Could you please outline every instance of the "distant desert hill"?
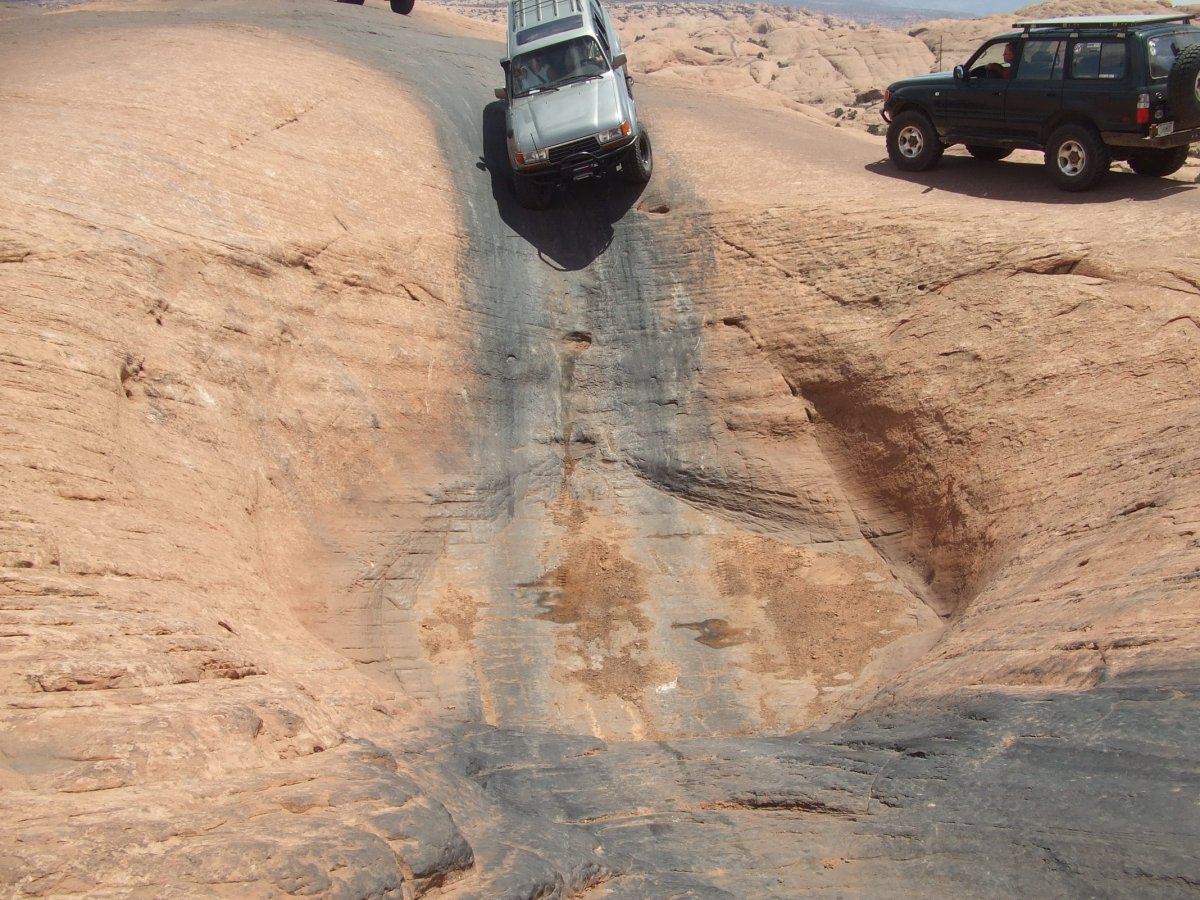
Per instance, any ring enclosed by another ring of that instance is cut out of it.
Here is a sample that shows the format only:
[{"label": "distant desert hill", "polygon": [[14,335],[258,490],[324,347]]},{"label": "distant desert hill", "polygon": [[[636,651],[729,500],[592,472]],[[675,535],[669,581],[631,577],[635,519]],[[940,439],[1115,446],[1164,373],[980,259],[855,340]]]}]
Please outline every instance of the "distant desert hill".
[{"label": "distant desert hill", "polygon": [[1024,7],[1015,12],[970,20],[954,19],[942,19],[919,24],[907,29],[907,33],[922,40],[935,54],[940,48],[945,69],[965,60],[978,43],[992,34],[1009,29],[1018,20],[1068,16],[1102,15],[1119,13],[1142,14],[1159,14],[1165,12],[1200,12],[1200,6],[1182,7],[1173,6],[1166,0],[1132,0],[1122,3],[1111,3],[1100,0],[1051,0],[1047,2]]},{"label": "distant desert hill", "polygon": [[959,0],[915,0],[909,4],[896,0],[870,0],[864,3],[853,0],[799,0],[784,4],[820,13],[828,13],[861,22],[871,22],[894,27],[909,23],[947,16],[970,18],[1010,11],[1022,5],[1012,0],[981,0],[977,2],[963,2]]}]

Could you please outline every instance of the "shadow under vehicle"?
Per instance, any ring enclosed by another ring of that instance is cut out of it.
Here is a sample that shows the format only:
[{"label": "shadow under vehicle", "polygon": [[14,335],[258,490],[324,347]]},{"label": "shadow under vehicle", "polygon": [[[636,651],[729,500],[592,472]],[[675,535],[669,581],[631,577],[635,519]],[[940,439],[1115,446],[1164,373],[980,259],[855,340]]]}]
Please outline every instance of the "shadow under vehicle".
[{"label": "shadow under vehicle", "polygon": [[1043,150],[1046,171],[1058,187],[1066,191],[1084,191],[1097,185],[1114,161],[1126,161],[1137,174],[1163,178],[1179,170],[1187,159],[1190,144],[1200,143],[1200,27],[1191,24],[1192,12],[1156,15],[1086,16],[1016,22],[1014,31],[994,36],[954,71],[914,77],[893,83],[884,93],[883,118],[888,122],[887,147],[892,162],[903,171],[920,172],[936,166],[947,146],[962,143],[973,157],[988,161],[1002,160],[1016,149]]},{"label": "shadow under vehicle", "polygon": [[924,187],[923,194],[935,191],[963,197],[1006,201],[1028,205],[1062,207],[1090,206],[1097,207],[1112,204],[1155,202],[1166,198],[1184,195],[1200,196],[1200,184],[1192,184],[1176,178],[1147,178],[1116,167],[1098,189],[1072,193],[1049,192],[1045,188],[1045,164],[1032,154],[1019,152],[1004,162],[984,162],[965,154],[947,153],[934,171],[908,172],[900,170],[885,157],[864,166],[865,170],[880,176],[904,181],[910,184]]}]

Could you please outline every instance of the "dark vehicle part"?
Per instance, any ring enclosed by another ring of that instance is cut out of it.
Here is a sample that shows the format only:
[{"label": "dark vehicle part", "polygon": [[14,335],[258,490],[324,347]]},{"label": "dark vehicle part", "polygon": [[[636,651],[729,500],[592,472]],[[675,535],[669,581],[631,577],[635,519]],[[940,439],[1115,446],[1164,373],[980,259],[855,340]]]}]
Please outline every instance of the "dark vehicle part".
[{"label": "dark vehicle part", "polygon": [[626,181],[636,184],[647,184],[651,178],[653,167],[653,151],[648,131],[639,122],[639,137],[629,149],[621,165],[621,174]]},{"label": "dark vehicle part", "polygon": [[1110,154],[1099,134],[1093,126],[1072,123],[1061,127],[1052,134],[1046,145],[1045,162],[1055,183],[1064,190],[1075,192],[1087,190],[1095,186],[1108,170],[1111,162]]},{"label": "dark vehicle part", "polygon": [[532,177],[513,173],[513,180],[514,193],[519,204],[524,208],[532,210],[545,210],[551,205],[553,198],[554,185],[538,181]]},{"label": "dark vehicle part", "polygon": [[1178,127],[1188,128],[1200,126],[1200,42],[1183,49],[1177,56],[1168,80],[1168,103]]},{"label": "dark vehicle part", "polygon": [[908,110],[897,115],[891,122],[887,132],[886,143],[889,156],[898,167],[906,171],[918,172],[928,170],[938,163],[945,150],[932,123],[923,113],[913,110]]},{"label": "dark vehicle part", "polygon": [[1011,148],[1007,148],[979,145],[966,145],[966,149],[971,156],[982,161],[997,161],[1002,160],[1010,156],[1013,151]]},{"label": "dark vehicle part", "polygon": [[1136,151],[1130,155],[1128,162],[1132,170],[1139,175],[1154,177],[1166,177],[1178,171],[1184,164],[1188,155],[1188,146],[1165,149],[1152,149]]}]

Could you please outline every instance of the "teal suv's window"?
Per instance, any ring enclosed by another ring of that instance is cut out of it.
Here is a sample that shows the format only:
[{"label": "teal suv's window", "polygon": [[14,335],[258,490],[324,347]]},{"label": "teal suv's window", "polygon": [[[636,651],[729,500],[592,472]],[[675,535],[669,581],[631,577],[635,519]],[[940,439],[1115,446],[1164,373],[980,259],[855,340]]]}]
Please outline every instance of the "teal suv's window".
[{"label": "teal suv's window", "polygon": [[1187,47],[1200,42],[1200,30],[1157,36],[1147,39],[1147,46],[1151,78],[1164,79],[1168,77],[1173,66],[1178,53]]},{"label": "teal suv's window", "polygon": [[1063,71],[1065,42],[1060,40],[1046,40],[1034,39],[1025,42],[1016,75],[1017,81],[1038,81],[1061,80]]},{"label": "teal suv's window", "polygon": [[1076,41],[1072,48],[1070,77],[1076,79],[1116,80],[1124,77],[1126,69],[1126,44],[1122,41]]}]

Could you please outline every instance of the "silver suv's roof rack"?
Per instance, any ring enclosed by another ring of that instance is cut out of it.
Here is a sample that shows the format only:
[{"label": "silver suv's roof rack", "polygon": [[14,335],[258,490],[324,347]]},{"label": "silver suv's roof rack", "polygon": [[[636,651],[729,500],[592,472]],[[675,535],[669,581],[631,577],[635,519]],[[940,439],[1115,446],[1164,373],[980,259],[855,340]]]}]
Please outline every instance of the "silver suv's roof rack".
[{"label": "silver suv's roof rack", "polygon": [[525,27],[539,22],[557,19],[568,13],[582,13],[582,6],[579,0],[511,0],[510,6],[512,19],[518,27]]},{"label": "silver suv's roof rack", "polygon": [[1175,22],[1188,22],[1195,17],[1195,13],[1187,13],[1152,15],[1131,15],[1119,16],[1105,15],[1065,17],[1017,22],[1011,27],[1024,29],[1026,33],[1036,28],[1068,28],[1076,30],[1128,28],[1153,24],[1161,24]]}]

